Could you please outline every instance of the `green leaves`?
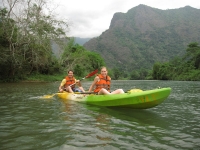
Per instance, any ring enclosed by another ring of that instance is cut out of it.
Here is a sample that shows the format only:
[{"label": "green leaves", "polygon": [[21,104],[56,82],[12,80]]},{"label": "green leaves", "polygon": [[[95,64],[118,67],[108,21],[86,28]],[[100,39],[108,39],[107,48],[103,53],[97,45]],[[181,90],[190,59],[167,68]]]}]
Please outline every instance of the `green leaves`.
[{"label": "green leaves", "polygon": [[177,57],[166,63],[160,63],[158,62],[154,64],[153,69],[153,75],[152,73],[153,79],[164,80],[187,80],[191,81],[200,80],[200,48],[198,45],[198,43],[194,42],[196,43],[191,43],[189,44],[187,50],[186,48],[187,53],[182,57]]},{"label": "green leaves", "polygon": [[64,67],[65,71],[65,72],[70,69],[74,70],[75,74],[79,76],[80,77],[84,76],[86,73],[99,68],[105,65],[104,61],[100,55],[98,53],[89,51],[84,48],[85,47],[78,45],[80,44],[75,44],[74,38],[72,38],[66,43],[68,43],[66,46],[61,58],[61,65]]},{"label": "green leaves", "polygon": [[193,42],[195,43],[190,43],[188,46],[187,50],[186,50],[187,52],[184,58],[196,68],[196,69],[200,69],[200,47],[197,42]]},{"label": "green leaves", "polygon": [[[16,1],[12,2],[8,5],[8,1],[3,1],[3,6],[11,6],[12,4],[12,8],[9,7],[0,9],[0,43],[1,53],[2,59],[0,59],[0,68],[3,68],[0,76],[0,80],[3,79],[14,80],[18,78],[23,79],[24,77],[33,73],[49,74],[53,72],[53,70],[57,70],[57,64],[58,60],[55,60],[52,54],[51,43],[52,40],[56,42],[62,43],[63,41],[60,37],[65,38],[66,36],[65,30],[68,26],[67,23],[54,17],[53,12],[47,12],[46,5],[47,4],[45,0],[41,0],[40,2],[32,1],[26,1],[20,2]],[[28,7],[22,7],[18,13],[14,12],[21,4]],[[10,15],[14,13],[16,15]],[[11,17],[14,16],[14,18]]]}]

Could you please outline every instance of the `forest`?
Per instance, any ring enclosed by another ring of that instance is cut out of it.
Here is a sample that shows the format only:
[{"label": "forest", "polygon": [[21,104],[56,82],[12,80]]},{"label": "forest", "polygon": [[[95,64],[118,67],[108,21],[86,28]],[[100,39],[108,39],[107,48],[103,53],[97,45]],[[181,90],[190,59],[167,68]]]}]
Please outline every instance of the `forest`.
[{"label": "forest", "polygon": [[160,80],[172,80],[191,81],[200,81],[200,47],[198,43],[196,42],[189,44],[186,50],[186,54],[182,57],[176,57],[169,61],[170,62],[160,63],[158,62],[154,64],[153,69],[152,75],[153,79]]},{"label": "forest", "polygon": [[[67,37],[67,31],[69,28],[69,24],[65,21],[57,19],[51,11],[47,13],[47,1],[43,0],[35,1],[37,0],[21,1],[14,0],[13,2],[5,3],[9,1],[4,1],[4,7],[0,9],[0,50],[1,54],[0,61],[0,82],[12,82],[30,79],[32,77],[40,78],[42,74],[46,80],[50,76],[58,76],[59,80],[63,78],[63,75],[66,75],[68,69],[72,69],[75,71],[77,76],[83,76],[88,73],[103,65],[105,65],[103,60],[100,55],[94,52],[91,52],[83,48],[82,46],[75,44],[74,39]],[[63,51],[63,52],[58,59],[52,52],[52,41],[56,42]],[[67,43],[63,42],[67,40]]]},{"label": "forest", "polygon": [[[35,1],[37,0],[21,1],[14,0],[12,3],[3,2],[5,7],[0,7],[0,54],[1,52],[0,61],[0,82],[14,82],[28,80],[50,81],[61,80],[66,75],[68,70],[73,69],[77,77],[84,77],[89,73],[107,64],[99,53],[92,51],[90,51],[76,43],[74,39],[67,36],[67,32],[69,28],[69,22],[56,18],[52,11],[48,12],[46,11],[47,1],[43,0]],[[186,54],[182,57],[176,57],[168,62],[157,62],[154,64],[152,69],[141,68],[136,70],[134,68],[126,72],[116,67],[112,68],[109,68],[109,75],[115,80],[121,79],[124,80],[142,80],[147,79],[152,80],[179,80],[200,81],[200,47],[198,43],[194,42],[195,43],[190,43],[186,49]],[[52,50],[52,41],[58,45],[62,51],[60,56],[56,57]]]},{"label": "forest", "polygon": [[[186,52],[188,45],[195,42],[200,43],[200,20],[198,19],[200,15],[200,10],[189,6],[187,6],[175,9],[171,9],[163,10],[144,5],[141,4],[130,9],[125,13],[120,12],[116,12],[111,20],[110,26],[108,30],[104,31],[100,36],[92,39],[87,42],[83,45],[86,49],[99,53],[103,57],[105,61],[107,66],[111,68],[115,68],[115,70],[119,70],[120,75],[119,79],[129,79],[133,80],[138,79],[138,80],[145,79],[155,79],[153,78],[162,79],[159,77],[152,76],[153,65],[158,63],[162,64],[167,62],[176,57],[182,57]],[[178,79],[177,77],[175,78],[169,78],[172,79]],[[183,77],[180,78],[182,81]],[[183,63],[187,61],[184,60]],[[179,71],[182,73],[182,70]]]}]

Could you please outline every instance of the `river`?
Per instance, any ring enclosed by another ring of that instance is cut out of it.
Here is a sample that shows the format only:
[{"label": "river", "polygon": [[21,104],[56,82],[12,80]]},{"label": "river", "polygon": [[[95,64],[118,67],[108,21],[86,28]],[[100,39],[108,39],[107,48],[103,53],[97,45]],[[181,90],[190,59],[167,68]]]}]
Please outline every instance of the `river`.
[{"label": "river", "polygon": [[[119,108],[121,109],[91,106],[72,101],[65,103],[55,96],[48,99],[40,99],[44,95],[57,93],[59,82],[45,83],[0,83],[0,150],[21,150],[34,149],[41,150],[45,149],[52,150],[78,150],[82,149],[86,150],[102,150],[106,149],[123,150],[131,150],[135,149],[140,150],[200,150],[200,82],[166,81],[140,81],[130,80],[128,81],[112,81],[112,89],[122,88],[126,91],[130,89],[137,88],[144,90],[154,89],[160,87],[171,87],[172,91],[169,97],[161,104],[153,108],[142,110],[138,110]],[[90,87],[91,81],[83,81],[82,84],[86,90]]]}]

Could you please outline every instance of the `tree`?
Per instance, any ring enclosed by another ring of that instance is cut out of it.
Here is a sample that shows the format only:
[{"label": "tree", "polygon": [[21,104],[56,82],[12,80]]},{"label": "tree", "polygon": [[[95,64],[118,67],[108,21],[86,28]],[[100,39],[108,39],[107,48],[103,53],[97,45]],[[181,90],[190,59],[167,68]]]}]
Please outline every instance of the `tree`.
[{"label": "tree", "polygon": [[152,72],[153,79],[157,79],[155,80],[159,79],[160,75],[159,76],[159,71],[161,64],[158,62],[156,62],[153,66],[153,74]]},{"label": "tree", "polygon": [[[47,4],[46,0],[35,0],[21,1],[16,0],[12,1],[3,1],[3,5],[6,7],[0,9],[1,14],[0,23],[0,27],[2,32],[0,34],[0,43],[4,43],[0,46],[3,50],[1,52],[1,56],[3,56],[3,62],[1,58],[1,67],[3,66],[6,70],[2,76],[6,76],[13,79],[19,77],[30,74],[34,72],[47,74],[51,71],[48,70],[55,64],[58,64],[54,61],[56,61],[52,55],[51,42],[52,40],[59,43],[59,45],[64,41],[61,39],[66,37],[66,28],[68,28],[68,24],[66,22],[59,20],[45,8]],[[3,39],[7,41],[5,43],[3,40]]]},{"label": "tree", "polygon": [[113,68],[112,70],[113,74],[113,78],[114,80],[118,80],[120,77],[122,73],[121,72],[118,68]]},{"label": "tree", "polygon": [[186,50],[187,52],[185,56],[185,59],[195,67],[195,69],[200,69],[200,45],[199,47],[198,43],[194,42],[195,43],[191,43],[189,44],[187,49]]},{"label": "tree", "polygon": [[200,80],[200,48],[198,45],[198,43],[190,43],[188,46],[187,50],[186,48],[187,53],[182,57],[176,57],[170,61],[165,63],[160,63],[158,62],[154,64],[153,69],[153,74],[152,72],[153,79],[166,80],[187,80],[191,81]]},{"label": "tree", "polygon": [[105,66],[105,63],[103,59],[100,55],[101,54],[99,54],[95,52],[87,51],[87,54],[86,52],[88,59],[87,65],[89,69],[90,68],[92,70],[94,70],[103,67],[101,66]]},{"label": "tree", "polygon": [[130,75],[130,79],[133,80],[139,80],[140,78],[140,74],[137,72],[139,71],[133,70]]},{"label": "tree", "polygon": [[78,45],[80,44],[75,44],[74,38],[70,38],[67,42],[68,43],[65,48],[63,53],[62,54],[61,59],[61,63],[64,68],[70,69],[74,70],[75,68],[79,75],[82,75],[86,73],[87,72],[92,72],[90,71],[100,68],[102,65],[103,67],[105,63],[101,56],[98,53],[89,51],[84,48],[85,47]]},{"label": "tree", "polygon": [[75,65],[74,69],[74,73],[79,77],[83,77],[84,76],[84,72],[85,72],[83,67],[82,67],[78,64],[76,65]]}]

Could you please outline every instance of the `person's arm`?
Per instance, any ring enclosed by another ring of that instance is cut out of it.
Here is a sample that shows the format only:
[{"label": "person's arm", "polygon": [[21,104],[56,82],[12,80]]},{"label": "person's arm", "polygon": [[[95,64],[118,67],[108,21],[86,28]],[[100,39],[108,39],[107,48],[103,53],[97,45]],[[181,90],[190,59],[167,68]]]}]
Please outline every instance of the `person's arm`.
[{"label": "person's arm", "polygon": [[92,92],[97,81],[99,81],[99,77],[97,75],[94,79],[94,80],[89,89],[89,92]]},{"label": "person's arm", "polygon": [[66,81],[66,79],[63,79],[59,87],[59,91],[62,92],[63,92],[63,86],[65,85]]},{"label": "person's arm", "polygon": [[75,79],[75,83],[73,83],[79,86],[77,87],[82,87],[80,80]]},{"label": "person's arm", "polygon": [[79,86],[78,87],[82,92],[86,92],[85,91],[81,84],[80,80],[76,80],[75,78],[75,84]]}]

